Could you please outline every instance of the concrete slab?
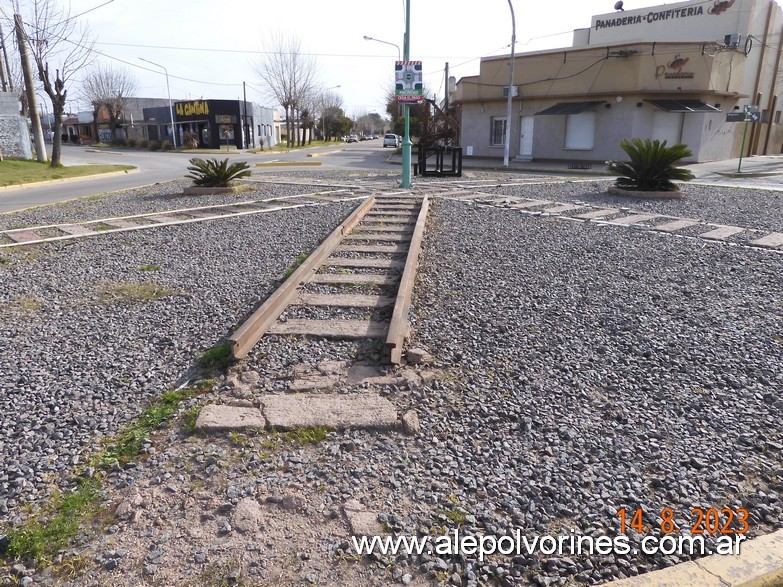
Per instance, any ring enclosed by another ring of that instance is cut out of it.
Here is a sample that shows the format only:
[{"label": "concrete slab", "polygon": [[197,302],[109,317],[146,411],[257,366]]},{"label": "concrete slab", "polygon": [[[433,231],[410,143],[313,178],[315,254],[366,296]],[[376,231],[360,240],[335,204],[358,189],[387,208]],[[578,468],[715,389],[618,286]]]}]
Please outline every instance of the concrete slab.
[{"label": "concrete slab", "polygon": [[381,308],[390,306],[395,303],[395,299],[385,296],[339,294],[335,295],[319,294],[309,294],[303,293],[291,302],[294,305],[303,305],[325,307],[325,306],[344,307],[367,308]]},{"label": "concrete slab", "polygon": [[4,232],[3,234],[13,241],[19,243],[24,243],[26,242],[40,240],[45,238],[31,230],[23,230],[19,229],[21,230],[16,230]]},{"label": "concrete slab", "polygon": [[521,209],[533,208],[553,203],[552,201],[544,200],[534,200],[536,199],[530,201],[511,204],[511,207]]},{"label": "concrete slab", "polygon": [[230,406],[214,404],[210,404],[202,407],[196,422],[195,429],[204,432],[217,432],[252,429],[264,429],[267,423],[261,411],[255,408]]},{"label": "concrete slab", "polygon": [[725,240],[732,236],[745,231],[745,229],[741,227],[731,226],[722,226],[697,236],[701,238],[713,240]]},{"label": "concrete slab", "polygon": [[287,386],[290,391],[306,391],[318,389],[330,389],[335,387],[341,383],[342,377],[338,375],[309,374],[295,379]]},{"label": "concrete slab", "polygon": [[388,333],[389,322],[375,322],[363,320],[288,320],[284,322],[277,322],[267,331],[271,334],[296,335],[309,335],[329,338],[350,339],[372,338],[385,339]]},{"label": "concrete slab", "polygon": [[378,234],[366,233],[355,233],[355,232],[350,235],[345,236],[343,240],[348,241],[357,241],[361,240],[376,241],[401,242],[409,242],[411,239],[411,234],[399,233]]},{"label": "concrete slab", "polygon": [[394,217],[411,218],[415,215],[410,212],[406,211],[381,210],[377,210],[373,209],[373,210],[367,213],[364,217],[373,217],[383,216]]},{"label": "concrete slab", "polygon": [[409,247],[403,246],[366,245],[339,245],[334,249],[338,252],[350,252],[373,253],[406,253]]},{"label": "concrete slab", "polygon": [[103,223],[113,227],[121,229],[126,228],[132,228],[140,226],[139,224],[135,223],[130,220],[122,219],[116,219],[112,220],[104,221]]},{"label": "concrete slab", "polygon": [[366,274],[340,274],[323,273],[313,275],[308,281],[312,283],[329,284],[363,284],[386,285],[393,285],[399,282],[399,277],[395,276]]},{"label": "concrete slab", "polygon": [[367,232],[383,232],[406,233],[411,233],[416,223],[410,223],[410,225],[398,225],[390,226],[367,223],[361,223],[353,230],[352,234]]},{"label": "concrete slab", "polygon": [[377,519],[378,514],[368,509],[355,499],[350,499],[343,505],[343,512],[350,532],[352,536],[380,536],[384,534],[383,528]]},{"label": "concrete slab", "polygon": [[593,211],[573,216],[576,218],[588,220],[601,218],[608,217],[620,211],[617,209],[602,209],[598,210],[593,210]]},{"label": "concrete slab", "polygon": [[606,583],[603,587],[724,587],[730,587],[721,581],[720,577],[713,575],[709,575],[694,562],[690,561],[662,570],[612,582]]},{"label": "concrete slab", "polygon": [[[147,215],[143,217],[146,220],[152,221],[158,223],[167,223],[178,222],[181,220],[176,217],[162,214],[158,214],[156,215]],[[216,214],[214,213],[210,216],[215,216]]]},{"label": "concrete slab", "polygon": [[385,259],[359,258],[328,257],[324,263],[327,266],[352,267],[378,268],[387,269],[395,269],[404,267],[403,261],[397,261]]},{"label": "concrete slab", "polygon": [[699,224],[701,223],[696,220],[683,219],[666,223],[652,227],[652,230],[670,233]]},{"label": "concrete slab", "polygon": [[325,427],[336,430],[347,429],[374,429],[383,430],[395,428],[398,422],[395,408],[389,401],[376,394],[293,394],[285,395],[266,396],[262,398],[263,413],[269,426],[275,429],[288,430],[306,427]]},{"label": "concrete slab", "polygon": [[567,204],[561,205],[549,208],[546,208],[542,211],[551,214],[558,214],[572,211],[585,208],[585,205]]},{"label": "concrete slab", "polygon": [[86,226],[77,224],[70,225],[61,225],[56,228],[68,234],[79,236],[88,236],[98,234],[98,232],[91,229]]},{"label": "concrete slab", "polygon": [[612,224],[623,225],[629,225],[638,224],[661,216],[657,214],[634,214],[630,215],[608,221],[608,223]]},{"label": "concrete slab", "polygon": [[764,237],[751,241],[751,245],[769,248],[778,248],[783,247],[783,233],[774,232]]}]

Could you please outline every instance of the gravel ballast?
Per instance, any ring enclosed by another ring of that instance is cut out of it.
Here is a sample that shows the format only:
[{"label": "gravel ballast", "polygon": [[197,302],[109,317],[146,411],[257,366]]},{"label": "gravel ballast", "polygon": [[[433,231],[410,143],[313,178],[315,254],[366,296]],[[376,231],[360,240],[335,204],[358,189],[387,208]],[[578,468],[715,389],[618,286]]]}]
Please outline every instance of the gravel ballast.
[{"label": "gravel ballast", "polygon": [[[691,508],[748,508],[751,537],[782,526],[783,306],[780,291],[783,255],[620,227],[532,216],[514,210],[436,199],[430,214],[412,306],[412,344],[433,353],[438,379],[417,385],[383,385],[373,390],[396,405],[398,412],[417,410],[422,433],[329,432],[322,441],[304,445],[272,434],[188,439],[169,428],[133,467],[108,470],[105,485],[113,503],[135,503],[93,544],[96,566],[79,585],[135,585],[148,577],[164,585],[199,581],[204,570],[241,557],[241,580],[351,586],[413,584],[560,586],[597,583],[663,568],[691,557],[674,555],[582,556],[527,554],[478,560],[475,556],[400,555],[357,563],[341,519],[342,504],[358,499],[391,534],[504,536],[619,535],[618,509],[644,508],[646,525],[658,528],[663,508],[671,508],[686,533],[695,521]],[[0,435],[5,467],[0,473],[1,522],[13,517],[22,501],[42,495],[46,475],[61,476],[95,447],[95,439],[121,427],[155,395],[175,384],[200,353],[226,335],[272,287],[300,251],[310,251],[356,204],[348,203],[95,238],[74,244],[19,249],[0,272],[13,289],[0,295],[4,313],[0,336],[1,408],[9,419]],[[330,360],[378,361],[382,344],[267,336],[236,369],[244,387],[221,382],[202,401],[242,401],[257,405],[260,393],[285,394],[295,367]],[[147,303],[109,304],[98,299],[106,281],[151,281],[171,289],[170,295]],[[606,186],[597,182],[478,189],[558,201],[583,200]],[[248,500],[261,503],[261,532],[242,536],[234,527],[233,511]],[[745,225],[744,211],[710,211],[706,190],[698,208],[728,224]],[[756,216],[776,218],[767,200],[751,198]],[[286,316],[322,317],[328,311],[291,309]],[[726,190],[726,198],[743,198],[747,191]],[[368,389],[341,387],[335,393],[362,393]],[[161,267],[156,271],[138,272],[143,263]]]},{"label": "gravel ballast", "polygon": [[[0,462],[0,520],[7,520],[20,502],[39,496],[49,480],[73,469],[97,448],[96,439],[116,432],[141,412],[149,399],[172,387],[193,365],[197,356],[229,334],[277,285],[298,254],[311,251],[357,204],[351,202],[98,237],[74,243],[27,247],[3,253],[0,334]],[[136,293],[118,293],[116,285],[147,283],[160,288],[148,302],[128,299]]]}]

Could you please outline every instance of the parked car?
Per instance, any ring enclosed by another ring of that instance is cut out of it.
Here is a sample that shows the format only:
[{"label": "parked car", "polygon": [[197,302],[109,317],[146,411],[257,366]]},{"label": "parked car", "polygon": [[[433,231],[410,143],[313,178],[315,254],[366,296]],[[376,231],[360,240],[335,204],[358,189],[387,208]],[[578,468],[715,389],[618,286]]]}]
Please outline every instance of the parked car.
[{"label": "parked car", "polygon": [[347,143],[353,143],[358,142],[359,138],[355,135],[350,135],[347,140]]},{"label": "parked car", "polygon": [[383,146],[385,149],[388,145],[395,148],[399,147],[399,140],[397,135],[393,134],[385,134],[383,142]]}]

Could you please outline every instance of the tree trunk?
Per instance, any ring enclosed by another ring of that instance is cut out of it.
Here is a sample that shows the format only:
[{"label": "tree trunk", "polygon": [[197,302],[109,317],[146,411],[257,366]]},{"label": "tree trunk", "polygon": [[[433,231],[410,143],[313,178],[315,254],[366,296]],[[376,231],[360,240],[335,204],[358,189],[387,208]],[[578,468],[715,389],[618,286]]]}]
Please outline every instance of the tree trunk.
[{"label": "tree trunk", "polygon": [[62,134],[62,117],[64,110],[64,100],[62,103],[53,100],[52,102],[54,121],[54,135],[52,141],[52,152],[50,165],[53,167],[60,167]]}]

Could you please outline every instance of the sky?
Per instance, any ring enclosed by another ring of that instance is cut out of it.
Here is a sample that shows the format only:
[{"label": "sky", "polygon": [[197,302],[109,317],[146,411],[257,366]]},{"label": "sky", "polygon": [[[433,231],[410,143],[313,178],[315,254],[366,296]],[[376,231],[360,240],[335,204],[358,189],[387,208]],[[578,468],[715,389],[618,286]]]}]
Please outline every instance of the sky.
[{"label": "sky", "polygon": [[[96,38],[97,60],[130,70],[138,81],[136,97],[166,97],[166,80],[161,69],[139,60],[145,58],[167,68],[172,100],[221,99],[242,99],[245,81],[248,100],[273,108],[279,108],[254,69],[253,63],[264,57],[263,52],[275,32],[299,38],[303,52],[315,56],[321,87],[340,94],[348,117],[373,111],[385,116],[384,96],[394,81],[394,64],[398,51],[394,46],[362,38],[366,35],[402,47],[405,28],[405,0],[70,0],[70,12],[87,25]],[[444,66],[448,61],[451,75],[457,78],[478,74],[480,57],[510,53],[512,22],[509,0],[410,0],[411,20],[410,59],[422,61],[425,87],[440,100],[444,95]],[[614,0],[511,0],[516,17],[516,53],[571,46],[573,29],[590,27],[592,15],[614,12]],[[88,110],[88,102],[79,96],[78,82],[69,93],[69,111]],[[625,0],[625,10],[659,5],[663,2],[640,0]],[[31,0],[21,0],[23,6]]]}]

